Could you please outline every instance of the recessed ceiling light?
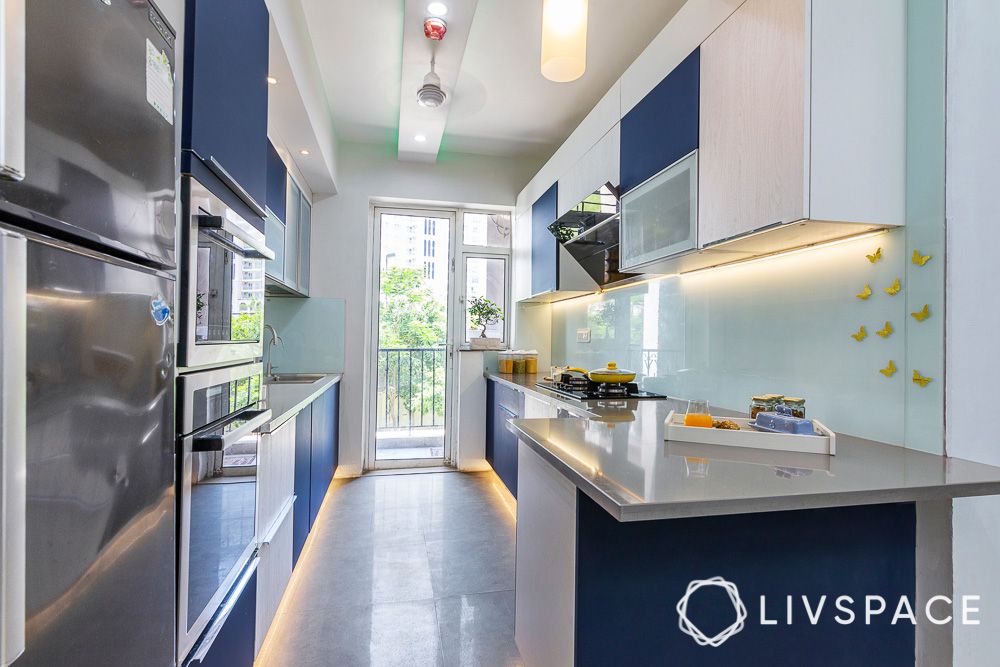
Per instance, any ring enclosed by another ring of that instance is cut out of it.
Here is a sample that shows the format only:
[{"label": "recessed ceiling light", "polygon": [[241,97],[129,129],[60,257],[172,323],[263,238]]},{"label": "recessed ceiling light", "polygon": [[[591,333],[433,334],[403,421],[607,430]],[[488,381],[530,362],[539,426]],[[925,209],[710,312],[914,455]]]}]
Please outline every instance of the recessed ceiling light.
[{"label": "recessed ceiling light", "polygon": [[427,11],[429,15],[436,16],[445,16],[448,11],[448,7],[442,2],[431,2],[427,7]]},{"label": "recessed ceiling light", "polygon": [[306,149],[303,149],[299,151],[300,155],[307,156],[311,155],[310,154],[310,151]]},{"label": "recessed ceiling light", "polygon": [[417,134],[414,138],[415,141],[419,143],[423,143],[427,141],[427,137],[425,135],[421,134]]},{"label": "recessed ceiling light", "polygon": [[271,85],[275,85],[278,83],[278,79],[276,77],[268,75],[266,78],[267,83]]}]

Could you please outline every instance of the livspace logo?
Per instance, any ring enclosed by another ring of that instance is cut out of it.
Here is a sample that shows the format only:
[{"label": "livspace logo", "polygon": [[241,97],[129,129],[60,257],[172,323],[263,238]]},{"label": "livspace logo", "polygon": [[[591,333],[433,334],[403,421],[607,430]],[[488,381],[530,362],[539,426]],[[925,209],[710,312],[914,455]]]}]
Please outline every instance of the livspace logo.
[{"label": "livspace logo", "polygon": [[[718,576],[708,579],[691,581],[676,606],[679,630],[691,637],[699,646],[719,647],[744,629],[749,615],[736,584]],[[818,597],[786,595],[782,604],[769,606],[767,595],[760,595],[759,600],[759,616],[756,623],[761,626],[794,625],[797,621],[816,626],[831,613],[836,624],[847,625],[862,622],[869,627],[877,618],[884,617],[890,612],[889,600],[880,595],[867,595],[858,600],[848,595],[841,595],[834,598],[825,594]],[[980,625],[979,595],[962,595],[958,609],[948,595],[931,596],[916,612],[911,600],[905,595],[893,601],[891,626],[907,622],[915,626],[920,615],[933,625],[945,625],[953,622],[971,626]],[[733,622],[714,636],[707,636],[688,616],[688,602],[696,592],[707,587],[718,587],[725,591],[732,606]],[[784,618],[780,619],[776,608],[784,609]]]}]

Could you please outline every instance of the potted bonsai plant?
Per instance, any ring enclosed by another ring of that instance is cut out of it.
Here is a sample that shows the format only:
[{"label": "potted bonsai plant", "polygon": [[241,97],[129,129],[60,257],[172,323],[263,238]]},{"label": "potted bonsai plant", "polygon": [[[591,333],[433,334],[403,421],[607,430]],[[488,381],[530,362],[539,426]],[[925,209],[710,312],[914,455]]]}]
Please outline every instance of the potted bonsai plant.
[{"label": "potted bonsai plant", "polygon": [[468,314],[473,327],[481,328],[480,337],[470,337],[470,348],[475,349],[500,349],[503,341],[499,338],[487,338],[486,333],[487,327],[494,325],[504,319],[504,313],[500,306],[486,297],[474,297],[468,301]]}]

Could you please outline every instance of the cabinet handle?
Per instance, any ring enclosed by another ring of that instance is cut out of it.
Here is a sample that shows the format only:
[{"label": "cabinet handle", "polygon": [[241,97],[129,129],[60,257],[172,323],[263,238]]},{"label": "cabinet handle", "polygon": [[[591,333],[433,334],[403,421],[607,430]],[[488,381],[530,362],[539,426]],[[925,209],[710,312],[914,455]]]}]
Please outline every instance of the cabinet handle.
[{"label": "cabinet handle", "polygon": [[0,178],[12,181],[22,181],[25,177],[25,119],[26,113],[25,82],[26,72],[25,49],[25,0],[0,0],[0,117],[2,121],[0,132]]},{"label": "cabinet handle", "polygon": [[0,230],[0,665],[10,665],[25,649],[26,480],[26,308],[27,280],[26,256],[27,242],[24,237]]},{"label": "cabinet handle", "polygon": [[237,196],[258,215],[262,218],[266,218],[267,214],[265,209],[245,190],[213,156],[209,156],[206,165],[214,175],[224,182]]}]

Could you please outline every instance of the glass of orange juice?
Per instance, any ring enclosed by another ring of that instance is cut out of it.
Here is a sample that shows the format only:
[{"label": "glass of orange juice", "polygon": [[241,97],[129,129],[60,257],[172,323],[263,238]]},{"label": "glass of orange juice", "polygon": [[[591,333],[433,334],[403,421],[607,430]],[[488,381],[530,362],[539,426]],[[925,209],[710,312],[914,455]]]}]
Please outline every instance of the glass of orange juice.
[{"label": "glass of orange juice", "polygon": [[712,428],[712,418],[710,412],[708,400],[690,400],[684,420],[684,426],[707,427]]}]

